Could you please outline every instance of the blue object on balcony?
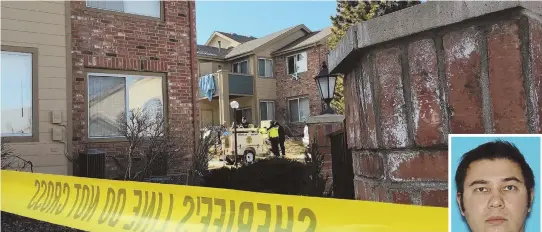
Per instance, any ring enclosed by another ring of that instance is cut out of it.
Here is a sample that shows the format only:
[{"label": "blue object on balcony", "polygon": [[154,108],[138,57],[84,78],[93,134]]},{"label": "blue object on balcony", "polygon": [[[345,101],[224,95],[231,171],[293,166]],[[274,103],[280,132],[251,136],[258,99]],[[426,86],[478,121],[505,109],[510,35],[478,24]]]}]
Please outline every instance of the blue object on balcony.
[{"label": "blue object on balcony", "polygon": [[213,74],[208,74],[200,78],[199,82],[199,86],[200,90],[202,90],[204,94],[208,99],[210,102],[212,99],[213,95],[215,91],[215,87],[214,78]]}]

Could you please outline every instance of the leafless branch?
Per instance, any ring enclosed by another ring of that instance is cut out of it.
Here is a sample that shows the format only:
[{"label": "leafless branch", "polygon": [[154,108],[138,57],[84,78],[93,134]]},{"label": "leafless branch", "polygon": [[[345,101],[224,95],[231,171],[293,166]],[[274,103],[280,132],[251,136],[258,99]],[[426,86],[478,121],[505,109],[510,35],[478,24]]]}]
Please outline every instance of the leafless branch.
[{"label": "leafless branch", "polygon": [[7,169],[20,170],[24,170],[28,167],[29,167],[31,172],[33,172],[33,166],[32,162],[25,159],[20,156],[21,155],[16,154],[12,147],[2,138],[0,143],[1,149],[1,169],[3,170]]},{"label": "leafless branch", "polygon": [[217,143],[219,138],[219,134],[223,133],[224,128],[218,127],[211,127],[213,126],[201,129],[198,138],[196,150],[192,158],[191,166],[189,172],[190,179],[189,177],[186,181],[193,185],[199,185],[199,182],[204,175],[208,172],[208,166],[212,156],[209,151],[213,145]]},{"label": "leafless branch", "polygon": [[[146,174],[150,168],[154,165],[156,160],[164,157],[168,157],[170,153],[178,151],[172,137],[168,131],[164,118],[161,111],[155,115],[145,110],[137,109],[133,109],[128,112],[128,115],[124,114],[119,115],[117,121],[120,133],[125,136],[128,142],[128,147],[126,153],[127,157],[127,161],[124,173],[124,179],[129,180],[136,180]],[[133,162],[136,154],[143,158],[143,167],[139,170],[135,172]]]}]

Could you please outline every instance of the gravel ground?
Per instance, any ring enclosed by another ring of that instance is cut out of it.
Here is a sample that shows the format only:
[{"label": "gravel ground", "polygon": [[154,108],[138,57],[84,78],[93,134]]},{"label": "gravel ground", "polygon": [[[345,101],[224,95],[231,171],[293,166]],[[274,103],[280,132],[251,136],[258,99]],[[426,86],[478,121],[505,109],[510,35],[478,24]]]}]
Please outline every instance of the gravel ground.
[{"label": "gravel ground", "polygon": [[80,230],[74,229],[45,222],[8,213],[2,212],[1,215],[1,228],[0,226],[2,232],[38,232],[36,231],[43,232],[83,232]]}]

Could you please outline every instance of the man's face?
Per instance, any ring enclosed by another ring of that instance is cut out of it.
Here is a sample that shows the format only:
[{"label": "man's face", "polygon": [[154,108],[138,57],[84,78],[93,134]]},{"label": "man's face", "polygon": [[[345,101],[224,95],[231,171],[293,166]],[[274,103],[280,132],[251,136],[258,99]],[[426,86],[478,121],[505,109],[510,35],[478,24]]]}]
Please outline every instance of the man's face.
[{"label": "man's face", "polygon": [[[498,159],[494,160],[482,160],[471,163],[467,171],[464,186],[463,200],[464,204],[464,208],[461,213],[466,219],[471,231],[476,232],[523,232],[526,217],[530,209],[527,198],[527,191],[524,178],[521,172],[520,166],[514,162],[506,159]],[[458,195],[457,200],[460,205],[460,199]],[[531,198],[535,195],[532,193]]]}]

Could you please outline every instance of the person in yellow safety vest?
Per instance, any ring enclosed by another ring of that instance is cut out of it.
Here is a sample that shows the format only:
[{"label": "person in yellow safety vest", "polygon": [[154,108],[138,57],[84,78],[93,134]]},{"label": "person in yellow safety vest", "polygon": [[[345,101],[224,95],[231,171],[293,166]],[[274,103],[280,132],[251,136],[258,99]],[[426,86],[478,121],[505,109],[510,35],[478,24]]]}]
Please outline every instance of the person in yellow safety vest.
[{"label": "person in yellow safety vest", "polygon": [[279,128],[275,121],[272,121],[271,124],[270,128],[268,129],[268,133],[269,139],[271,143],[271,149],[274,155],[278,157],[280,156],[279,151]]}]

